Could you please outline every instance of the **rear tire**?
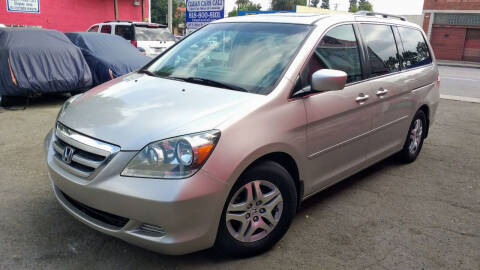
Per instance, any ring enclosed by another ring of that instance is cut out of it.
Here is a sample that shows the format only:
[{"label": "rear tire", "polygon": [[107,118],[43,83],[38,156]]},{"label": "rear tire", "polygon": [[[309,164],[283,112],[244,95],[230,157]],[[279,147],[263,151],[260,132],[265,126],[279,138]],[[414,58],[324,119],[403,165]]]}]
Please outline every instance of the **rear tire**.
[{"label": "rear tire", "polygon": [[216,240],[215,247],[218,251],[227,255],[237,257],[254,256],[262,253],[269,249],[282,238],[288,229],[296,213],[297,203],[297,193],[293,178],[284,167],[275,162],[265,161],[245,171],[235,184],[230,193],[223,209]]},{"label": "rear tire", "polygon": [[406,140],[402,149],[398,154],[398,158],[401,162],[408,163],[415,161],[419,154],[422,148],[425,137],[427,133],[427,124],[426,117],[425,113],[420,109],[415,115],[410,126],[407,136]]}]

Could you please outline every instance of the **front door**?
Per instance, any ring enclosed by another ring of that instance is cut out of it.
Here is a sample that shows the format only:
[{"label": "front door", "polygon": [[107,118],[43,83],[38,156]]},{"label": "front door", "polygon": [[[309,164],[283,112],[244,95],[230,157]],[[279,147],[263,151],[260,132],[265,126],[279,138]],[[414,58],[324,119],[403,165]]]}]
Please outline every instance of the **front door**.
[{"label": "front door", "polygon": [[315,93],[304,99],[308,122],[307,131],[307,151],[311,180],[305,188],[305,192],[314,191],[332,184],[359,169],[364,162],[368,139],[368,134],[371,129],[372,110],[368,103],[369,98],[366,94],[369,89],[367,84],[357,82],[362,80],[362,72],[360,60],[360,52],[353,26],[349,24],[334,27],[325,34],[302,73],[299,80],[303,87],[309,87],[311,80],[311,75],[316,71],[323,68],[341,70],[348,74],[347,85],[344,90]]}]

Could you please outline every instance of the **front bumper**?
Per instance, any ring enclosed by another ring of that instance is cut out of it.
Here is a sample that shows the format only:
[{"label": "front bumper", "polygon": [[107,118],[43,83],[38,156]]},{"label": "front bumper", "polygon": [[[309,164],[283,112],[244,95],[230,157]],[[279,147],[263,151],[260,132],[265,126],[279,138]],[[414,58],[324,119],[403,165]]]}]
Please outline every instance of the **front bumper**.
[{"label": "front bumper", "polygon": [[[172,180],[125,177],[120,176],[120,172],[136,153],[132,152],[119,152],[90,180],[79,177],[63,169],[55,158],[52,144],[54,136],[50,132],[45,141],[49,174],[56,197],[65,210],[82,222],[97,230],[142,247],[155,251],[167,254],[184,254],[211,247],[214,243],[222,210],[228,191],[226,184],[222,181],[201,170],[188,179]],[[109,222],[109,217],[117,217],[125,223]],[[156,228],[153,233],[144,228]]]}]

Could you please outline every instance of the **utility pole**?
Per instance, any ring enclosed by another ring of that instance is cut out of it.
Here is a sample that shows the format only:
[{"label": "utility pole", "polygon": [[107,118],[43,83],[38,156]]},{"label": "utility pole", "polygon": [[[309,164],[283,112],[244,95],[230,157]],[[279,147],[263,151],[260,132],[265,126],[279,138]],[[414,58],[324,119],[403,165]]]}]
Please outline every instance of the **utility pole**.
[{"label": "utility pole", "polygon": [[118,5],[117,0],[114,0],[114,15],[116,22],[118,19]]},{"label": "utility pole", "polygon": [[172,8],[173,10],[173,5],[172,0],[168,0],[168,27],[173,34],[173,21],[172,16],[173,11]]}]

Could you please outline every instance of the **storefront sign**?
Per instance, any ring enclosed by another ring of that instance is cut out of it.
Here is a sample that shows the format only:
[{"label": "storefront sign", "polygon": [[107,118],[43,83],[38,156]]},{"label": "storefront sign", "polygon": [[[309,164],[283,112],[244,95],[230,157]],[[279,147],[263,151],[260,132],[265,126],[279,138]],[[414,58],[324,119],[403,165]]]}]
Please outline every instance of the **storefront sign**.
[{"label": "storefront sign", "polygon": [[40,0],[6,0],[7,2],[7,10],[10,12],[17,12],[36,13],[40,13]]},{"label": "storefront sign", "polygon": [[188,34],[205,25],[212,21],[224,18],[224,0],[186,0],[186,22],[187,34]]}]

